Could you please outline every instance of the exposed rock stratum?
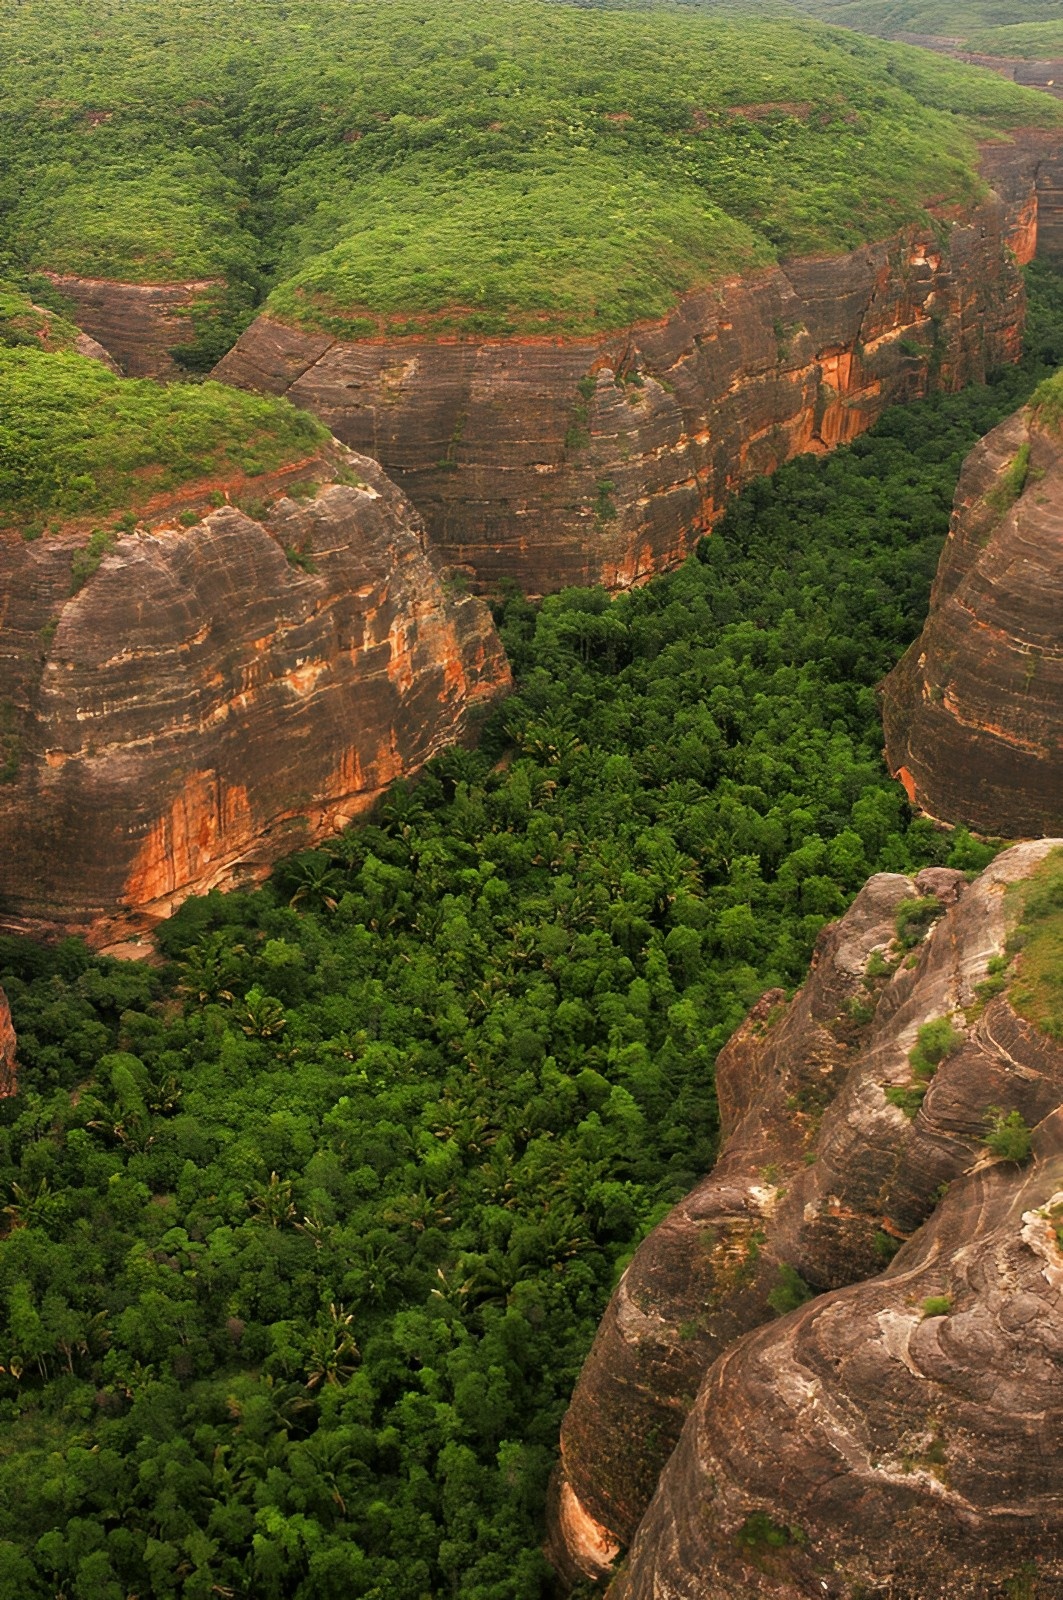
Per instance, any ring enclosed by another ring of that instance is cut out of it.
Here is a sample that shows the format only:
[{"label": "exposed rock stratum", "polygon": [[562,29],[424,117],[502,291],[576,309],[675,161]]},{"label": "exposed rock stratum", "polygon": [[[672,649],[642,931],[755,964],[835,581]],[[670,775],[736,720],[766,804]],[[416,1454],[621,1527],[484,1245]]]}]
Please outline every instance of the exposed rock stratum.
[{"label": "exposed rock stratum", "polygon": [[1011,837],[1063,833],[1063,432],[1053,410],[1034,405],[999,425],[971,452],[959,480],[949,534],[932,591],[930,613],[922,633],[883,684],[883,715],[888,763],[915,802],[936,818]]},{"label": "exposed rock stratum", "polygon": [[[375,464],[338,447],[296,467],[319,482],[300,499],[284,494],[253,515],[228,504],[211,511],[208,490],[194,485],[116,542],[73,594],[72,563],[88,534],[62,534],[28,543],[9,532],[0,564],[0,673],[7,696],[0,742],[5,781],[0,786],[0,926],[23,929],[71,928],[104,942],[166,914],[188,894],[259,878],[281,854],[308,844],[365,810],[384,788],[454,741],[509,683],[509,668],[486,607],[447,580],[417,515]],[[251,480],[256,495],[281,491],[295,468],[272,481]],[[193,527],[181,526],[178,512],[208,510]]]},{"label": "exposed rock stratum", "polygon": [[687,294],[666,320],[591,339],[385,338],[347,341],[262,314],[215,369],[224,381],[286,397],[319,416],[341,440],[378,458],[416,504],[444,557],[488,591],[513,578],[531,595],[572,584],[624,588],[680,560],[713,524],[736,487],[803,451],[826,450],[865,431],[891,404],[981,379],[991,365],[1018,358],[1025,302],[1018,266],[1045,248],[1055,199],[1056,135],[1023,134],[984,151],[983,170],[995,189],[982,204],[843,256],[796,260]]},{"label": "exposed rock stratum", "polygon": [[[914,881],[896,874],[873,877],[841,921],[823,932],[809,980],[791,1004],[769,993],[735,1034],[717,1063],[723,1142],[718,1166],[644,1241],[613,1297],[565,1418],[551,1514],[551,1556],[566,1577],[605,1575],[634,1536],[629,1559],[609,1594],[617,1600],[791,1600],[810,1595],[908,1600],[1013,1594],[1005,1585],[1034,1562],[1045,1595],[1063,1594],[1063,1508],[1056,1473],[1063,1408],[1063,1261],[1054,1209],[1063,1203],[1063,1047],[1022,1018],[992,977],[1017,914],[1015,891],[1055,846],[1038,840],[1006,851],[969,887],[961,873],[932,868]],[[990,1108],[1018,1113],[1035,1132],[1033,1167],[990,1159],[984,1143]],[[910,1055],[922,1027],[951,1021],[950,1045],[919,1098]],[[938,917],[910,956],[898,948],[897,931],[909,915]],[[808,1288],[816,1298],[780,1317]]]}]

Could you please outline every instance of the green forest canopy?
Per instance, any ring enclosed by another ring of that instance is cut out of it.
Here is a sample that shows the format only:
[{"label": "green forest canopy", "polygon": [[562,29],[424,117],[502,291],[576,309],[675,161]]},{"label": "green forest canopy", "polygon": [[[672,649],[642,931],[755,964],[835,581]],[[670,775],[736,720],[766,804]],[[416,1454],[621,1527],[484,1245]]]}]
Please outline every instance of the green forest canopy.
[{"label": "green forest canopy", "polygon": [[29,532],[39,531],[46,520],[113,511],[132,514],[153,495],[199,479],[238,474],[258,475],[318,451],[329,438],[326,428],[288,403],[253,396],[217,383],[160,385],[116,376],[105,365],[74,352],[77,330],[63,319],[35,311],[25,296],[0,283],[0,527],[16,523]]},{"label": "green forest canopy", "polygon": [[713,1058],[747,1007],[767,986],[802,982],[815,937],[874,869],[907,870],[941,859],[977,869],[992,851],[915,819],[883,769],[875,685],[920,629],[960,464],[972,443],[1063,361],[1063,280],[1035,267],[1028,357],[986,387],[892,411],[871,433],[828,458],[803,457],[747,490],[685,567],[613,602],[601,591],[565,591],[535,611],[513,599],[502,624],[520,685],[474,752],[445,754],[415,788],[394,788],[369,826],[284,862],[261,892],[191,900],[161,932],[165,970],[89,957],[83,946],[0,939],[0,973],[20,1035],[21,1090],[0,1112],[0,1600],[252,1597],[256,1600],[546,1600],[541,1517],[561,1414],[615,1277],[646,1230],[710,1165],[716,1144]]},{"label": "green forest canopy", "polygon": [[225,287],[201,293],[197,326],[200,361],[218,354],[264,293],[276,314],[354,334],[391,330],[596,331],[664,313],[691,283],[787,254],[854,247],[922,214],[926,202],[966,201],[978,192],[976,140],[1021,124],[1057,124],[1063,113],[1050,99],[927,55],[782,14],[743,14],[731,7],[598,10],[519,0],[366,3],[254,0],[147,0],[43,1],[4,9],[0,22],[0,136],[7,160],[0,182],[0,265],[148,281],[222,278]]},{"label": "green forest canopy", "polygon": [[801,8],[821,20],[888,37],[908,33],[949,38],[972,51],[1026,59],[1051,59],[1063,51],[1063,3],[1059,0],[793,0]]}]

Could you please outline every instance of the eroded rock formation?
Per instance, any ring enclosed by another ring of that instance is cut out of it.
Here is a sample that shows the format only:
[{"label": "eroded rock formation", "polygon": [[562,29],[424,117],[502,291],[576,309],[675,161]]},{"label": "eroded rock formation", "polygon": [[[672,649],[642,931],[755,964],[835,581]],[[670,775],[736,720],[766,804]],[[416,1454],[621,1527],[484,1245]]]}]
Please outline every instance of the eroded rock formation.
[{"label": "eroded rock formation", "polygon": [[888,764],[904,783],[912,800],[937,818],[1012,837],[1063,832],[1063,433],[1050,415],[1029,407],[993,430],[969,456],[959,482],[949,534],[932,592],[930,615],[921,635],[883,684],[883,713]]},{"label": "eroded rock formation", "polygon": [[1039,173],[1049,160],[1055,135],[1029,135],[986,153],[995,192],[980,207],[837,258],[805,259],[689,294],[666,321],[599,338],[569,341],[400,339],[347,342],[260,316],[217,367],[218,378],[289,398],[319,415],[339,438],[379,459],[420,508],[437,548],[485,589],[513,577],[532,595],[575,583],[625,587],[681,559],[713,522],[735,487],[802,451],[827,449],[866,430],[887,405],[981,378],[989,366],[1018,356],[1025,312],[1018,263],[1030,260],[1037,249]]},{"label": "eroded rock formation", "polygon": [[[283,495],[254,517],[230,504],[208,512],[194,527],[180,526],[177,503],[113,544],[74,594],[71,563],[88,536],[68,534],[27,542],[5,534],[0,573],[0,670],[6,697],[0,743],[6,781],[0,785],[0,926],[89,928],[100,943],[167,913],[188,894],[259,877],[279,855],[312,842],[364,810],[383,788],[451,743],[509,682],[508,666],[486,607],[448,582],[413,510],[374,463],[338,448],[310,466],[316,479],[342,477],[298,499]],[[180,504],[207,510],[210,498],[193,485]],[[271,485],[255,479],[258,496]]]},{"label": "eroded rock formation", "polygon": [[125,375],[163,379],[175,377],[179,370],[171,351],[192,342],[191,308],[201,297],[216,286],[214,280],[151,284],[140,284],[54,273],[45,274],[58,293],[70,304],[73,319],[112,359]]},{"label": "eroded rock formation", "polygon": [[[1005,994],[978,993],[1017,913],[1004,890],[1036,869],[1052,846],[1041,840],[1007,851],[969,887],[960,873],[934,868],[915,881],[889,874],[871,879],[841,922],[824,932],[806,986],[788,1007],[777,993],[764,997],[721,1054],[717,1069],[723,1143],[717,1167],[642,1244],[613,1297],[563,1423],[561,1465],[554,1485],[550,1554],[565,1577],[602,1576],[633,1536],[701,1386],[742,1359],[751,1331],[773,1321],[802,1284],[822,1294],[875,1279],[862,1306],[882,1308],[890,1325],[893,1290],[878,1275],[895,1246],[911,1238],[915,1259],[943,1191],[983,1158],[987,1107],[1016,1109],[1032,1127],[1044,1122],[1063,1101],[1063,1051],[1015,1013]],[[760,1588],[756,1569],[739,1583],[721,1555],[720,1580],[704,1552],[713,1548],[715,1513],[704,1513],[704,1485],[683,1481],[694,1500],[681,1512],[672,1478],[670,1509],[653,1522],[663,1553],[650,1555],[650,1534],[639,1536],[642,1566],[621,1594],[694,1597],[857,1592],[851,1588]],[[751,1499],[734,1522],[725,1519],[723,1546],[743,1571],[750,1554],[734,1536],[746,1517],[767,1507],[774,1522],[807,1530],[810,1562],[824,1552],[786,1496],[791,1476],[804,1484],[800,1432],[781,1435],[774,1471],[782,1488],[781,1510]],[[914,1083],[911,1053],[923,1026],[951,1018],[955,1036],[922,1097],[899,1105]],[[689,1558],[669,1545],[661,1516],[704,1526],[704,1541]],[[896,931],[912,913],[939,916],[911,956],[904,956]],[[849,1402],[828,1383],[817,1391],[826,1430]],[[900,1597],[979,1592],[917,1585],[866,1591]],[[903,1455],[910,1421],[895,1431],[891,1461]],[[735,1415],[761,1405],[759,1393],[734,1400]],[[754,1460],[762,1435],[744,1444]],[[836,1449],[845,1456],[845,1437],[840,1423]],[[832,1498],[824,1521],[841,1515]],[[775,1337],[774,1325],[762,1335],[765,1349]],[[785,1385],[776,1410],[790,1402]],[[943,1282],[953,1269],[939,1260]]]},{"label": "eroded rock formation", "polygon": [[8,1002],[4,991],[0,988],[0,1098],[14,1094],[16,1087],[16,1038]]},{"label": "eroded rock formation", "polygon": [[1019,1594],[1053,1597],[1063,1593],[1063,1521],[1058,1482],[1058,1448],[1063,1412],[1063,1109],[1044,1119],[1034,1139],[1035,1161],[1026,1171],[1009,1164],[978,1167],[956,1182],[929,1222],[877,1280],[829,1295],[742,1340],[710,1370],[610,1600],[801,1600],[812,1595],[871,1600],[999,1600]]}]

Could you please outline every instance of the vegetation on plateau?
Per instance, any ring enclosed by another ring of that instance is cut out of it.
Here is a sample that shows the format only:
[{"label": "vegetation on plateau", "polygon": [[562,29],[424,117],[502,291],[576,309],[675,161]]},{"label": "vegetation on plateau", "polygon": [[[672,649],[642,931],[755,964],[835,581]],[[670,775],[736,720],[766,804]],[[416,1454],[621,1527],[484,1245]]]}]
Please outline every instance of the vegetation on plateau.
[{"label": "vegetation on plateau", "polygon": [[793,0],[800,8],[822,20],[885,36],[908,33],[946,38],[973,52],[1025,59],[1049,59],[1063,51],[1063,21],[1058,0]]},{"label": "vegetation on plateau", "polygon": [[[60,348],[49,354],[32,333],[26,333],[18,297],[0,292],[0,526],[20,525],[30,537],[41,532],[47,521],[117,510],[130,516],[154,495],[197,479],[260,474],[314,452],[330,436],[318,422],[289,404],[238,392],[217,383],[161,385],[118,377],[100,363]],[[5,306],[14,313],[5,321]]]},{"label": "vegetation on plateau", "polygon": [[88,12],[77,0],[44,0],[0,14],[0,270],[68,272],[124,279],[199,282],[182,351],[189,366],[209,368],[266,294],[275,314],[355,335],[386,331],[593,332],[664,313],[687,286],[788,254],[849,248],[979,192],[976,142],[1020,124],[1053,125],[1063,117],[1053,100],[941,60],[782,12],[724,6],[592,9],[527,0],[370,4],[331,0],[232,0],[221,8],[204,0],[102,0]]},{"label": "vegetation on plateau", "polygon": [[1019,1013],[1055,1039],[1063,1040],[1063,849],[1050,854],[1016,896],[1018,921],[1008,947],[1016,952],[1010,994],[1012,1004]]},{"label": "vegetation on plateau", "polygon": [[37,305],[13,285],[0,281],[0,348],[19,346],[48,351],[73,350],[79,337],[78,328],[55,312]]},{"label": "vegetation on plateau", "polygon": [[[534,610],[513,596],[501,621],[520,684],[473,752],[451,751],[414,786],[393,789],[369,825],[283,863],[262,891],[190,901],[161,932],[164,969],[92,958],[81,945],[0,940],[0,973],[20,1036],[21,1093],[0,1105],[0,1599],[251,1596],[256,1599],[531,1600],[547,1593],[540,1519],[562,1411],[615,1277],[648,1227],[706,1170],[715,1152],[714,1054],[765,986],[802,982],[816,936],[875,868],[906,870],[937,860],[977,869],[992,851],[913,817],[881,765],[875,685],[920,629],[959,467],[973,440],[1014,408],[1063,356],[1063,288],[1039,268],[1030,356],[991,385],[889,413],[875,431],[826,459],[802,458],[748,489],[684,568],[626,596],[569,590]],[[779,1285],[781,1310],[801,1293],[795,1283]]]}]

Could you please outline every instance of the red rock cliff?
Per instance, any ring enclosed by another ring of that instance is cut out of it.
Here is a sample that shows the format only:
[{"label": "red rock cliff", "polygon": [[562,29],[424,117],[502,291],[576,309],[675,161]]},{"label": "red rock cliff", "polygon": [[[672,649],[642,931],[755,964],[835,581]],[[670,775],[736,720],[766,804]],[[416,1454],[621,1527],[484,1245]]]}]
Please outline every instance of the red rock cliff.
[{"label": "red rock cliff", "polygon": [[138,284],[52,273],[46,274],[54,287],[72,307],[73,321],[104,348],[122,372],[129,376],[168,379],[179,374],[171,350],[191,342],[190,309],[199,297],[215,286],[213,280],[157,284]]},{"label": "red rock cliff", "polygon": [[[933,1262],[944,1245],[927,1246],[926,1226],[944,1189],[983,1157],[986,1107],[1015,1108],[1034,1127],[1063,1103],[1063,1047],[1043,1037],[998,994],[978,1013],[976,989],[1005,943],[1011,912],[1003,890],[1031,873],[1051,847],[1040,841],[1007,851],[969,888],[961,874],[932,868],[915,882],[894,874],[872,878],[843,919],[822,935],[810,979],[789,1007],[778,993],[766,996],[723,1051],[716,1068],[724,1141],[717,1167],[641,1245],[611,1301],[564,1421],[551,1512],[551,1556],[565,1577],[604,1574],[635,1532],[679,1437],[682,1469],[672,1461],[637,1542],[623,1595],[738,1599],[747,1595],[856,1594],[856,1587],[761,1587],[737,1532],[754,1512],[807,1531],[817,1570],[829,1575],[834,1550],[863,1537],[850,1522],[860,1503],[843,1413],[875,1444],[857,1463],[888,1506],[904,1454],[919,1455],[916,1440],[944,1402],[942,1389],[925,1414],[907,1390],[896,1413],[871,1414],[897,1354],[888,1332],[917,1324],[900,1271],[878,1278],[891,1245],[911,1239],[909,1262]],[[800,1396],[801,1424],[779,1420],[792,1400],[790,1349],[772,1326],[755,1345],[745,1336],[773,1320],[789,1269],[826,1297],[823,1329],[882,1314],[882,1347],[869,1351],[865,1389],[849,1334],[835,1347],[840,1370]],[[959,1038],[910,1117],[886,1096],[914,1081],[910,1053],[922,1025],[952,1015]],[[717,1510],[706,1475],[691,1466],[690,1430],[732,1440],[731,1467],[746,1454],[757,1476]],[[894,941],[898,908],[917,894],[935,894],[944,910],[908,966]],[[1033,1485],[1037,1470],[1024,1477],[1029,1435],[1017,1427],[1008,1454],[983,1476],[979,1504],[994,1505],[993,1472]],[[773,1352],[780,1390],[766,1402],[764,1368],[743,1393],[745,1354],[755,1348]],[[868,1560],[885,1577],[904,1560],[903,1539],[879,1549],[876,1521]],[[949,1291],[968,1269],[945,1258],[918,1298]],[[991,1593],[943,1584],[870,1590],[898,1597]],[[1015,1528],[1029,1535],[1044,1506],[1043,1488],[1016,1518]],[[819,1454],[805,1463],[805,1426],[815,1450],[833,1451],[833,1465],[818,1483]],[[927,1483],[909,1482],[906,1506],[923,1504]],[[1063,1348],[1063,1309],[1057,1297],[1053,1338]],[[973,1237],[980,1200],[966,1214],[967,1239]],[[996,1351],[1002,1369],[1012,1360],[1006,1340]],[[683,1424],[700,1389],[696,1422]],[[873,1279],[864,1296],[845,1287]],[[998,1317],[996,1301],[975,1313]],[[720,1393],[738,1390],[721,1409]]]},{"label": "red rock cliff", "polygon": [[828,449],[870,427],[887,405],[983,377],[986,367],[1018,356],[1025,308],[1017,261],[1030,260],[1037,245],[1038,179],[1054,136],[1028,136],[986,156],[997,192],[972,212],[836,258],[789,261],[779,268],[688,295],[665,322],[608,337],[567,342],[396,340],[344,342],[260,316],[215,370],[218,378],[287,397],[323,418],[339,438],[379,458],[421,510],[437,548],[487,590],[512,577],[533,595],[577,583],[624,587],[681,559],[710,526],[735,487],[802,451]]},{"label": "red rock cliff", "polygon": [[922,633],[883,684],[883,714],[888,762],[915,802],[936,817],[1006,837],[1063,832],[1063,435],[1058,424],[1045,426],[1029,408],[997,427],[971,452],[960,478],[948,537],[932,592],[930,614]]},{"label": "red rock cliff", "polygon": [[227,505],[188,529],[173,521],[121,537],[81,589],[71,595],[71,559],[86,535],[49,537],[30,544],[6,534],[0,564],[0,676],[6,686],[5,783],[0,784],[0,926],[90,928],[99,943],[169,912],[186,894],[259,877],[280,854],[307,844],[366,809],[379,791],[461,736],[469,721],[509,684],[508,666],[485,606],[449,585],[413,510],[374,463],[341,451],[340,465],[363,482],[330,484],[303,501],[282,497],[259,520]]}]

